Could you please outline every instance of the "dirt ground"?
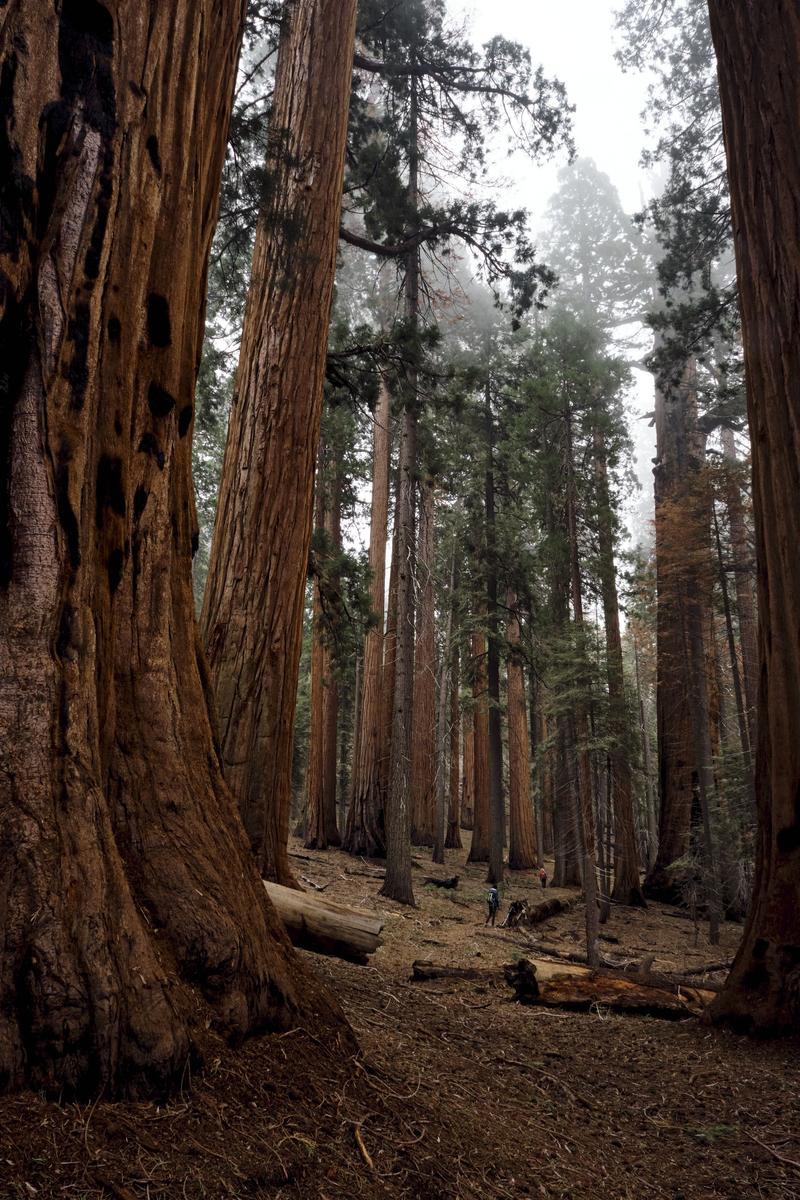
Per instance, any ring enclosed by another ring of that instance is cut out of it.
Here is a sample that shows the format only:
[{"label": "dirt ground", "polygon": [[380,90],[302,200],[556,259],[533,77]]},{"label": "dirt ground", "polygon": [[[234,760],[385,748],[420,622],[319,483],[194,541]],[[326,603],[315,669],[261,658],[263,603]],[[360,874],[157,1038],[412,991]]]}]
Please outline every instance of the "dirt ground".
[{"label": "dirt ground", "polygon": [[[293,844],[296,873],[325,888],[326,897],[382,914],[386,940],[366,967],[308,954],[342,1004],[362,1046],[359,1057],[343,1062],[320,1039],[298,1030],[252,1041],[236,1051],[212,1042],[203,1073],[170,1105],[131,1104],[57,1105],[29,1095],[0,1100],[0,1196],[101,1200],[182,1200],[259,1197],[331,1200],[338,1197],[412,1197],[416,1200],[543,1197],[549,1200],[735,1200],[800,1200],[800,1043],[752,1043],[692,1020],[677,1022],[598,1011],[579,1013],[517,1005],[502,981],[410,983],[410,965],[416,958],[457,965],[494,966],[550,946],[563,952],[581,950],[583,915],[579,905],[534,930],[535,947],[524,949],[516,932],[484,927],[484,867],[464,867],[465,851],[449,851],[446,867],[431,867],[426,850],[416,851],[415,886],[418,907],[412,911],[379,898],[374,867],[336,851],[309,852]],[[603,955],[622,964],[654,955],[653,971],[673,972],[731,959],[741,930],[726,925],[720,947],[709,947],[705,931],[653,904],[645,911],[615,908],[604,930]],[[504,892],[501,920],[511,899],[542,896],[532,875],[512,874]],[[458,889],[445,893],[422,883],[424,874],[444,877],[459,873]]]}]

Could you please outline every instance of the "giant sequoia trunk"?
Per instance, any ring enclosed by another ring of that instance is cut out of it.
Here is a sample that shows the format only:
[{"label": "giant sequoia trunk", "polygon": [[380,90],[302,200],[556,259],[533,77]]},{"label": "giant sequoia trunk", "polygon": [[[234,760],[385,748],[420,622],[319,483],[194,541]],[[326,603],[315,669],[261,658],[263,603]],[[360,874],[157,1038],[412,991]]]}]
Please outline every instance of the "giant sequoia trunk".
[{"label": "giant sequoia trunk", "polygon": [[420,483],[417,567],[420,596],[417,608],[414,680],[412,754],[412,843],[423,846],[433,846],[435,842],[436,818],[437,737],[436,730],[436,648],[433,568],[434,564],[434,482],[429,476]]},{"label": "giant sequoia trunk", "polygon": [[166,1092],[185,1072],[194,1027],[210,1014],[224,1031],[237,1036],[267,1025],[294,1024],[323,997],[292,954],[257,876],[214,746],[192,596],[191,559],[197,536],[190,467],[194,388],[203,330],[202,299],[245,6],[240,0],[154,2],[63,0],[57,5],[11,3],[0,20],[1,123],[0,360],[2,367],[0,547],[0,1088],[28,1085],[61,1095]]},{"label": "giant sequoia trunk", "polygon": [[314,459],[318,443],[328,330],[338,235],[357,0],[294,0],[285,13],[279,49],[266,169],[270,182],[268,202],[258,229],[204,602],[202,622],[216,698],[223,762],[262,873],[282,883],[292,883],[286,848],[290,805],[292,737],[301,646],[304,593],[311,528]]},{"label": "giant sequoia trunk", "polygon": [[712,30],[717,53],[741,299],[752,450],[758,584],[760,682],[756,764],[758,827],[755,892],[742,943],[725,989],[713,1006],[715,1016],[761,1032],[800,1030],[800,737],[800,556],[796,553],[800,540],[800,440],[800,257],[798,250],[800,195],[800,33],[795,0],[760,0],[759,4],[728,0],[710,0]]},{"label": "giant sequoia trunk", "polygon": [[531,762],[523,663],[520,652],[520,625],[516,610],[517,596],[510,590],[507,599],[508,612],[507,637],[509,648],[507,667],[508,753],[510,834],[509,843],[509,868],[513,870],[530,870],[536,866],[538,859],[536,827],[531,789]]},{"label": "giant sequoia trunk", "polygon": [[693,482],[689,464],[702,457],[694,444],[698,439],[696,416],[687,379],[679,386],[656,389],[656,423],[657,457],[654,472],[657,605],[657,716],[660,805],[658,848],[655,862],[645,882],[645,895],[671,904],[681,897],[672,865],[685,856],[689,848],[691,816],[697,785],[692,718],[692,693],[686,634],[688,619],[684,582],[687,564],[700,549],[694,543],[695,523],[684,519],[687,497]]},{"label": "giant sequoia trunk", "polygon": [[374,623],[366,633],[364,645],[363,686],[354,761],[352,795],[345,841],[346,848],[354,855],[380,856],[385,853],[384,816],[384,799],[381,776],[381,764],[384,740],[381,703],[382,697],[386,545],[388,513],[391,430],[390,394],[383,382],[373,421],[373,465],[369,554],[370,580],[370,604]]}]

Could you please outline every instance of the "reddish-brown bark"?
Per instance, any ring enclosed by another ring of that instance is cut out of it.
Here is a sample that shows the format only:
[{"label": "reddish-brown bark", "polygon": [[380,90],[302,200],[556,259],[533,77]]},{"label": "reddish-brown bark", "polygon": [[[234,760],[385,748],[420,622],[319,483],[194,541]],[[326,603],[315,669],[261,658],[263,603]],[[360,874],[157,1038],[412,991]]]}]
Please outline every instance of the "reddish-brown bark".
[{"label": "reddish-brown bark", "polygon": [[510,841],[508,867],[514,870],[530,870],[537,865],[538,857],[534,811],[531,787],[530,748],[523,664],[520,654],[520,627],[516,609],[516,595],[509,590],[507,601],[509,615],[507,627],[509,650],[507,661],[508,756]]},{"label": "reddish-brown bark", "polygon": [[461,715],[459,697],[459,655],[457,646],[454,652],[452,674],[450,684],[450,729],[449,794],[447,829],[445,848],[462,849],[461,831],[461,793],[460,748]]},{"label": "reddish-brown bark", "polygon": [[758,658],[756,609],[749,565],[751,558],[747,525],[737,473],[737,457],[734,434],[730,429],[722,431],[721,438],[724,458],[728,469],[725,490],[732,554],[735,567],[735,588],[742,663],[742,679],[747,720],[749,748],[752,754],[756,745],[756,726],[758,687]]},{"label": "reddish-brown bark", "polygon": [[0,573],[0,1088],[28,1085],[62,1096],[164,1092],[185,1076],[195,1026],[211,1018],[231,1036],[297,1021],[305,1010],[326,1021],[322,995],[289,948],[249,854],[231,794],[223,781],[209,718],[207,677],[193,612],[191,558],[197,535],[191,477],[191,433],[196,373],[203,333],[203,294],[245,5],[238,0],[155,2],[64,0],[57,6],[13,3],[0,19],[0,68],[5,92],[0,127],[3,240],[0,246],[0,360],[3,372]]},{"label": "reddish-brown bark", "polygon": [[286,14],[279,48],[267,161],[269,199],[258,229],[203,609],[202,622],[216,698],[223,761],[262,873],[280,883],[293,883],[286,850],[290,802],[292,741],[312,512],[314,460],[318,444],[328,330],[338,237],[357,0],[295,0]]},{"label": "reddish-brown bark", "polygon": [[417,606],[414,683],[411,780],[412,794],[412,814],[411,837],[415,845],[433,846],[435,838],[436,775],[436,661],[433,566],[434,562],[434,481],[429,477],[420,483],[420,502],[418,526],[417,574],[419,583],[419,601]]},{"label": "reddish-brown bark", "polygon": [[472,746],[473,768],[473,820],[471,844],[467,862],[489,862],[489,729],[486,661],[486,638],[482,631],[477,630],[472,633],[471,643],[473,683],[473,733]]},{"label": "reddish-brown bark", "polygon": [[593,441],[598,510],[597,517],[600,580],[602,593],[606,647],[610,748],[609,752],[615,835],[614,846],[614,881],[612,898],[615,902],[628,905],[644,905],[640,886],[638,852],[633,804],[633,781],[627,742],[627,715],[614,548],[614,536],[606,452],[600,431],[596,429]]},{"label": "reddish-brown bark", "polygon": [[382,705],[386,545],[387,537],[391,435],[391,403],[388,388],[382,383],[373,423],[373,458],[369,565],[371,574],[370,601],[374,623],[365,635],[363,680],[358,737],[354,755],[352,794],[345,841],[346,847],[352,854],[378,856],[385,854],[384,816],[384,796],[381,777],[381,763],[385,738]]},{"label": "reddish-brown bark", "polygon": [[474,716],[472,711],[468,711],[463,718],[463,764],[461,798],[461,816],[460,825],[462,829],[470,831],[474,828],[474,811],[475,795],[474,772]]},{"label": "reddish-brown bark", "polygon": [[727,0],[709,0],[712,31],[717,54],[740,291],[751,438],[758,589],[760,682],[755,781],[758,811],[755,891],[743,937],[728,983],[712,1007],[716,1017],[759,1032],[797,1032],[800,1027],[800,737],[800,599],[800,507],[800,256],[798,252],[798,215],[800,208],[800,24],[794,0],[759,0],[759,4]]}]

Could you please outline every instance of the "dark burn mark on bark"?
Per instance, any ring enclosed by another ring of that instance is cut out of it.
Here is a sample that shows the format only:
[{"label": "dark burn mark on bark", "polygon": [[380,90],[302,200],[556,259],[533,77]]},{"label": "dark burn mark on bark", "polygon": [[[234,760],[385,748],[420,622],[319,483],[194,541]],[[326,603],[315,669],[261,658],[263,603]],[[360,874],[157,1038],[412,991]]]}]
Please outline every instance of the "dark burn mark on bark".
[{"label": "dark burn mark on bark", "polygon": [[765,957],[769,944],[766,939],[760,938],[756,940],[753,946],[752,955],[754,959],[760,960]]},{"label": "dark burn mark on bark", "polygon": [[65,371],[65,376],[72,390],[72,407],[77,410],[82,410],[89,381],[88,362],[90,315],[89,305],[83,303],[76,303],[74,316],[69,319],[67,339],[72,342],[74,347],[72,357]]},{"label": "dark burn mark on bark", "polygon": [[158,138],[154,135],[150,135],[146,141],[146,148],[155,171],[160,176],[162,172],[162,166],[160,158]]},{"label": "dark burn mark on bark", "polygon": [[78,521],[69,497],[69,464],[70,452],[65,442],[61,444],[55,470],[55,483],[57,506],[59,520],[66,539],[70,564],[73,571],[77,570],[81,563],[80,534]]},{"label": "dark burn mark on bark", "polygon": [[114,429],[117,436],[121,436],[123,431],[122,424],[119,413],[116,411],[114,421]]},{"label": "dark burn mark on bark", "polygon": [[777,835],[776,842],[779,853],[787,855],[800,849],[800,823],[796,823],[779,831]]},{"label": "dark burn mark on bark", "polygon": [[109,340],[113,343],[119,343],[121,336],[122,327],[119,319],[116,315],[112,315],[107,322],[107,332]]},{"label": "dark burn mark on bark", "polygon": [[199,530],[195,529],[192,533],[191,540],[191,558],[195,557],[199,548]]},{"label": "dark burn mark on bark", "polygon": [[14,559],[14,541],[12,532],[11,493],[11,462],[14,410],[27,369],[34,338],[30,320],[30,299],[26,297],[18,304],[16,300],[14,288],[10,279],[0,272],[0,297],[2,301],[0,323],[0,587],[7,588],[11,583]]},{"label": "dark burn mark on bark", "polygon": [[165,462],[165,457],[154,434],[149,431],[142,436],[138,448],[139,452],[147,454],[155,458],[158,466],[159,470],[163,470]]},{"label": "dark burn mark on bark", "polygon": [[12,51],[7,56],[0,69],[0,210],[2,217],[0,224],[0,253],[8,254],[14,262],[18,260],[19,244],[33,213],[34,193],[34,182],[22,169],[23,160],[21,151],[12,138],[13,122],[13,100],[14,86],[18,65],[18,56]]},{"label": "dark burn mark on bark", "polygon": [[125,557],[123,549],[117,547],[111,550],[108,556],[107,565],[109,588],[112,595],[116,592],[121,582],[124,566]]},{"label": "dark burn mark on bark", "polygon": [[147,324],[149,340],[153,346],[161,348],[169,346],[171,342],[171,327],[168,300],[163,296],[157,293],[149,293],[147,300]]},{"label": "dark burn mark on bark", "polygon": [[70,657],[70,651],[73,640],[73,625],[76,613],[74,607],[69,604],[64,604],[61,609],[58,634],[56,640],[56,654],[59,659],[64,659]]},{"label": "dark burn mark on bark", "polygon": [[113,154],[110,148],[106,148],[96,202],[96,216],[83,266],[88,279],[95,279],[99,276],[101,257],[113,192],[112,172],[113,168]]},{"label": "dark burn mark on bark", "polygon": [[148,403],[150,410],[154,416],[161,418],[165,417],[174,409],[176,402],[175,397],[155,383],[151,383],[148,390]]},{"label": "dark burn mark on bark", "polygon": [[99,460],[96,483],[96,522],[98,529],[102,529],[104,520],[104,511],[109,509],[118,516],[125,517],[126,507],[123,485],[123,467],[121,458],[102,454]]},{"label": "dark burn mark on bark", "polygon": [[113,18],[105,5],[95,0],[62,0],[59,29],[59,61],[62,97],[72,105],[82,101],[83,119],[108,140],[112,136],[116,126],[116,101],[112,68],[114,29]]},{"label": "dark burn mark on bark", "polygon": [[133,510],[134,520],[138,521],[144,510],[149,496],[149,492],[143,485],[139,485],[135,491],[133,503]]},{"label": "dark burn mark on bark", "polygon": [[742,986],[747,990],[757,990],[765,986],[769,983],[769,973],[764,963],[758,963],[750,968],[745,974],[742,980]]},{"label": "dark burn mark on bark", "polygon": [[193,413],[193,409],[191,405],[187,405],[180,412],[178,420],[178,429],[179,435],[182,439],[188,431],[191,424]]}]

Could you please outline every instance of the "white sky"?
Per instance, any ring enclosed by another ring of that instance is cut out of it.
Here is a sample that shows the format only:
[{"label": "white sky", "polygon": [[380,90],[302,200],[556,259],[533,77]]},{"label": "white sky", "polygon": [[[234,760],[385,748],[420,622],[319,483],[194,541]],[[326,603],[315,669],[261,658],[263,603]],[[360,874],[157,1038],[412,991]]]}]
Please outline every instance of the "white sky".
[{"label": "white sky", "polygon": [[[613,57],[619,40],[615,30],[615,14],[624,0],[451,0],[450,10],[456,18],[467,17],[474,42],[478,46],[497,33],[528,46],[534,67],[542,64],[546,76],[559,78],[565,85],[570,103],[574,105],[573,126],[577,154],[592,158],[618,189],[624,208],[632,213],[641,209],[651,193],[650,180],[638,162],[648,139],[641,115],[646,103],[648,78],[639,73],[624,73]],[[654,430],[640,416],[653,408],[653,383],[651,375],[636,371],[630,402],[630,430],[636,454],[636,473],[643,492],[628,505],[628,524],[635,541],[646,534],[652,502],[652,458],[654,454]],[[558,170],[566,162],[563,153],[555,161],[538,165],[522,154],[497,159],[495,165],[509,180],[508,200],[531,211],[534,233],[541,227],[549,198],[556,189]]]},{"label": "white sky", "polygon": [[[640,116],[646,101],[647,79],[638,73],[624,74],[614,59],[615,48],[614,15],[623,0],[452,0],[451,12],[467,16],[475,44],[481,44],[497,33],[523,43],[530,51],[534,66],[542,65],[547,76],[557,76],[566,86],[570,102],[575,105],[574,126],[577,153],[591,158],[615,182],[627,211],[638,210],[649,190],[647,177],[638,164],[646,135]],[[559,163],[536,167],[519,154],[503,170],[514,179],[516,198],[535,214],[541,214],[555,185]]]}]

